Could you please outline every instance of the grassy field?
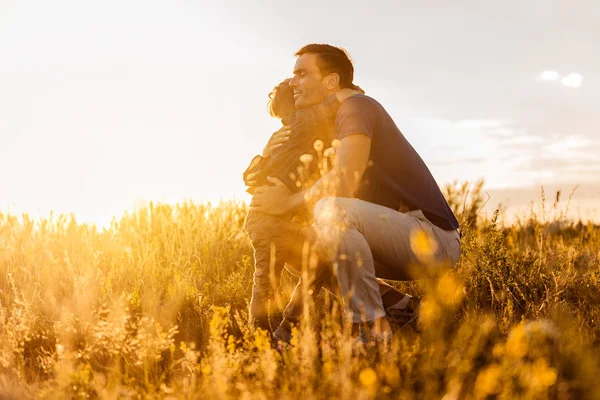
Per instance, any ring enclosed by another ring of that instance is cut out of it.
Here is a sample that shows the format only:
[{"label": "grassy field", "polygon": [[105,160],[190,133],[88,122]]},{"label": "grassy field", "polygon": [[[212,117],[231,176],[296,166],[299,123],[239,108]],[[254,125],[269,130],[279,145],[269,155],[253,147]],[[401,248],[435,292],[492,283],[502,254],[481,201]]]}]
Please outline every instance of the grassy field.
[{"label": "grassy field", "polygon": [[[397,284],[400,289],[425,296],[419,330],[403,329],[396,333],[391,347],[368,352],[353,352],[350,328],[341,317],[339,303],[323,292],[295,336],[292,346],[280,352],[272,348],[266,333],[249,331],[246,325],[253,270],[252,250],[242,228],[247,207],[244,203],[152,205],[123,216],[104,231],[77,223],[72,217],[58,216],[39,221],[0,213],[0,398],[94,399],[142,398],[237,399],[294,398],[509,399],[526,398],[573,399],[598,398],[600,391],[600,227],[586,222],[559,228],[553,221],[560,218],[560,203],[537,210],[514,226],[503,227],[494,220],[477,220],[476,211],[481,204],[480,185],[470,191],[458,185],[444,190],[465,227],[462,256],[457,266],[435,280]],[[286,275],[281,290],[285,299],[295,282],[292,275]]]}]

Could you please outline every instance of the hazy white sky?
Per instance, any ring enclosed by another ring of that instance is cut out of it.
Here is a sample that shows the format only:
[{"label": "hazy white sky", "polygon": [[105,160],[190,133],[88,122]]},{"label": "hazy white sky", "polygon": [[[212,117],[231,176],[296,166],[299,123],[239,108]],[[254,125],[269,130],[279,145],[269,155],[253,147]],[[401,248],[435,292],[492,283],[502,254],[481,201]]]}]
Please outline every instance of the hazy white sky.
[{"label": "hazy white sky", "polygon": [[240,174],[279,124],[266,113],[267,94],[276,83],[291,73],[295,51],[305,43],[325,42],[347,48],[355,61],[357,83],[385,106],[429,166],[439,183],[485,177],[489,187],[508,187],[558,183],[596,183],[600,172],[600,55],[598,47],[600,11],[599,1],[506,1],[502,2],[390,1],[222,1],[68,1],[0,0],[0,210],[45,215],[48,211],[73,212],[82,220],[104,222],[130,208],[140,199],[174,202],[183,199],[247,198]]}]

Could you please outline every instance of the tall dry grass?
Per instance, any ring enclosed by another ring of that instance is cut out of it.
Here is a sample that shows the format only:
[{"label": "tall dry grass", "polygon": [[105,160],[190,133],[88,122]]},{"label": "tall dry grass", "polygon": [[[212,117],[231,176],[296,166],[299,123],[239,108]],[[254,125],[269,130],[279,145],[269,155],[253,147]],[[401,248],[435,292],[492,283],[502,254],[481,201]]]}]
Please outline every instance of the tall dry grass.
[{"label": "tall dry grass", "polygon": [[[352,349],[351,327],[344,320],[337,300],[323,292],[310,317],[303,320],[289,348],[274,349],[264,331],[250,331],[246,325],[253,270],[252,250],[242,228],[247,207],[244,203],[198,204],[187,202],[175,205],[155,204],[125,215],[105,230],[77,223],[72,216],[56,216],[39,221],[0,213],[0,398],[108,398],[183,398],[187,399],[266,398],[424,398],[428,399],[531,398],[567,399],[596,398],[600,392],[600,323],[600,227],[587,222],[552,228],[555,216],[543,212],[509,227],[502,227],[495,218],[487,222],[476,215],[483,199],[482,185],[472,187],[456,185],[444,191],[464,226],[463,253],[457,266],[435,280],[396,284],[399,288],[425,297],[418,331],[406,328],[397,332],[390,347],[367,352]],[[288,274],[281,290],[287,295],[295,280]]]}]

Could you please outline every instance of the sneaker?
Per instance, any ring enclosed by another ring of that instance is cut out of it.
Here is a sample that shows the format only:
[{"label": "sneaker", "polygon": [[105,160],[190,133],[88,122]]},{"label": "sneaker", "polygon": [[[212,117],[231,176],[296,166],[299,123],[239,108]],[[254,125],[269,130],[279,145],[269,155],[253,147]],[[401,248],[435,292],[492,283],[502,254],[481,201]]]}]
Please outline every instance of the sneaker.
[{"label": "sneaker", "polygon": [[397,304],[386,309],[386,315],[389,321],[399,327],[403,327],[409,324],[416,324],[418,317],[422,296],[417,297],[407,296]]},{"label": "sneaker", "polygon": [[389,324],[388,318],[384,317],[377,321],[364,323],[359,325],[359,335],[354,339],[353,348],[359,348],[372,349],[382,345],[386,347],[390,345],[392,340],[392,331]]},{"label": "sneaker", "polygon": [[281,342],[285,344],[290,344],[292,337],[292,331],[293,323],[285,317],[279,325],[276,330],[272,333],[273,339],[277,342]]}]

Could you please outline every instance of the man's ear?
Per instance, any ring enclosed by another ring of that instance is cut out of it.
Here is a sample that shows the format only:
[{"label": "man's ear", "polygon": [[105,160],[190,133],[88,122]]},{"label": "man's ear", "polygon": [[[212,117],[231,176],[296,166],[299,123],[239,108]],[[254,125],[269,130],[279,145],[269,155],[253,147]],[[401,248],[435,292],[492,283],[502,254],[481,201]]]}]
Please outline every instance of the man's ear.
[{"label": "man's ear", "polygon": [[335,87],[339,87],[340,80],[340,76],[336,73],[332,73],[325,78],[325,83],[328,90],[333,90],[337,88]]}]

